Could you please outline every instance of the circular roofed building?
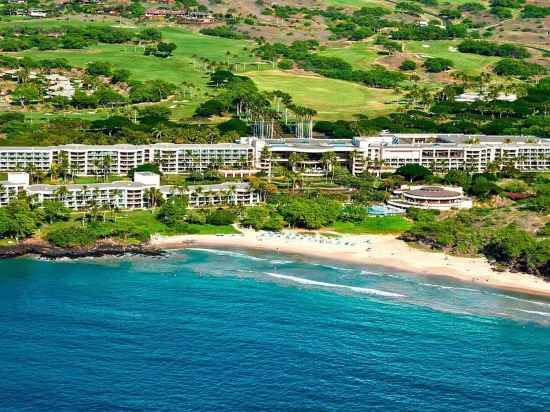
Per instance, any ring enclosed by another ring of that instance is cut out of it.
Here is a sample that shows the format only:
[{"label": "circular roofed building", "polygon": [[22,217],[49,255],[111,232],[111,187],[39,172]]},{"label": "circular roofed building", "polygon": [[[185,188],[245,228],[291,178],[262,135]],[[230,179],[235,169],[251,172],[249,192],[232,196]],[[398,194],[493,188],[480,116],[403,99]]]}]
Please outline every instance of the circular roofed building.
[{"label": "circular roofed building", "polygon": [[387,204],[405,209],[414,207],[416,208],[436,210],[448,210],[453,208],[462,209],[472,208],[472,200],[465,196],[461,187],[443,186],[402,186],[394,191],[392,196]]}]

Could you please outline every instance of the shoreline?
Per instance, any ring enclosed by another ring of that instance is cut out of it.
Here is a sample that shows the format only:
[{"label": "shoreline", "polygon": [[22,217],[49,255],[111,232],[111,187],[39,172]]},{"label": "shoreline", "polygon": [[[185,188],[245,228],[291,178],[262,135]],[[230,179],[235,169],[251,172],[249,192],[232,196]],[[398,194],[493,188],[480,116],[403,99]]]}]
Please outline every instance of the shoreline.
[{"label": "shoreline", "polygon": [[220,249],[241,249],[290,254],[359,266],[369,265],[411,274],[445,277],[467,283],[524,294],[550,297],[550,283],[539,277],[525,273],[499,272],[493,269],[490,263],[484,258],[472,258],[451,256],[440,252],[425,251],[411,247],[405,242],[392,235],[342,235],[336,238],[309,235],[300,235],[300,232],[284,231],[282,235],[276,235],[244,229],[241,234],[231,235],[198,235],[154,236],[149,243],[153,248],[164,249],[182,249],[196,247]]}]

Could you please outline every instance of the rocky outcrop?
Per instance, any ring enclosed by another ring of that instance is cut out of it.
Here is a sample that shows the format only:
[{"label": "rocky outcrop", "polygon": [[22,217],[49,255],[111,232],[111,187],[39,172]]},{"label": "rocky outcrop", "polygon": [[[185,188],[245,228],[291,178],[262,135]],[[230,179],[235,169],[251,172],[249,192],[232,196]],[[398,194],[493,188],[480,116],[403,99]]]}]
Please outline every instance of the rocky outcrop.
[{"label": "rocky outcrop", "polygon": [[162,256],[164,251],[145,244],[130,245],[109,241],[98,242],[96,244],[84,247],[64,248],[53,246],[43,241],[31,240],[27,240],[14,245],[4,246],[0,246],[0,259],[13,258],[28,255],[35,255],[46,259],[94,257],[115,256],[130,255],[128,254],[148,256]]}]

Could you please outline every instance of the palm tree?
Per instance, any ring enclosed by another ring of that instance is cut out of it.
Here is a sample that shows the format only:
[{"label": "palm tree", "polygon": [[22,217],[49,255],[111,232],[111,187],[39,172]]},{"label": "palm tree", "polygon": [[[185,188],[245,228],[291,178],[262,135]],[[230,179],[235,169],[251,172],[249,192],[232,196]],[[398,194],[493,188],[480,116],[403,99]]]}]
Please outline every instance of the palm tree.
[{"label": "palm tree", "polygon": [[59,201],[64,202],[66,199],[69,192],[66,186],[60,186],[55,193],[55,196]]},{"label": "palm tree", "polygon": [[379,177],[381,174],[382,169],[385,163],[385,161],[381,159],[376,159],[372,162],[374,169],[375,167],[376,173]]},{"label": "palm tree", "polygon": [[200,204],[200,198],[203,193],[204,190],[202,186],[198,186],[194,189],[197,199],[197,206],[201,205]]},{"label": "palm tree", "polygon": [[337,157],[335,152],[331,151],[322,154],[321,159],[321,163],[324,165],[325,169],[325,175],[327,178],[330,172],[333,180],[334,174],[334,169],[337,163]]},{"label": "palm tree", "polygon": [[155,141],[160,142],[163,137],[165,137],[166,133],[166,129],[162,126],[159,126],[152,129],[152,136],[157,140]]},{"label": "palm tree", "polygon": [[155,187],[151,187],[151,188],[145,190],[145,196],[148,202],[149,207],[154,208],[157,206],[162,196],[162,194],[159,189]]},{"label": "palm tree", "polygon": [[480,94],[484,95],[487,86],[490,82],[492,77],[492,74],[488,72],[482,72],[478,78],[479,83],[479,90]]},{"label": "palm tree", "polygon": [[176,192],[178,196],[184,196],[184,195],[187,191],[187,186],[185,182],[184,181],[182,182],[178,182],[175,186],[175,194]]},{"label": "palm tree", "polygon": [[102,173],[102,159],[96,159],[92,162],[93,166],[93,171],[95,175],[97,183],[100,179],[99,178]]},{"label": "palm tree", "polygon": [[37,177],[37,168],[35,164],[33,163],[28,163],[24,169],[25,172],[29,174],[30,180],[32,184],[36,179]]},{"label": "palm tree", "polygon": [[61,151],[59,153],[56,165],[56,169],[59,176],[63,178],[64,182],[66,179],[66,177],[69,172],[70,165],[67,152]]},{"label": "palm tree", "polygon": [[237,187],[235,184],[231,184],[229,188],[228,194],[232,199],[234,205],[238,204],[237,203],[237,194],[236,196],[237,191]]},{"label": "palm tree", "polygon": [[287,178],[288,185],[288,189],[292,192],[294,192],[297,175],[294,171],[290,170],[286,171],[285,170],[285,175]]},{"label": "palm tree", "polygon": [[295,183],[297,188],[303,189],[304,185],[304,177],[302,173],[298,172],[297,174],[296,172]]},{"label": "palm tree", "polygon": [[261,166],[266,169],[267,169],[268,180],[271,181],[272,174],[271,171],[271,165],[272,167],[271,161],[273,156],[271,150],[267,147],[269,146],[264,146],[261,151],[260,156]]},{"label": "palm tree", "polygon": [[[114,189],[112,193],[114,200],[114,208],[118,208],[120,206],[120,202],[123,196],[123,194],[122,190],[118,189]],[[115,218],[116,220],[116,217]]]},{"label": "palm tree", "polygon": [[30,69],[26,67],[22,67],[21,69],[16,72],[17,82],[20,83],[25,83],[29,80],[31,72]]},{"label": "palm tree", "polygon": [[105,181],[107,181],[109,176],[110,176],[112,164],[113,164],[112,157],[109,155],[103,157],[101,165],[102,170]]},{"label": "palm tree", "polygon": [[293,172],[295,172],[298,165],[302,165],[305,160],[305,158],[304,154],[296,152],[292,152],[289,156],[288,161],[290,168]]},{"label": "palm tree", "polygon": [[88,206],[88,187],[87,185],[83,185],[82,187],[82,191],[83,203],[85,207]]}]

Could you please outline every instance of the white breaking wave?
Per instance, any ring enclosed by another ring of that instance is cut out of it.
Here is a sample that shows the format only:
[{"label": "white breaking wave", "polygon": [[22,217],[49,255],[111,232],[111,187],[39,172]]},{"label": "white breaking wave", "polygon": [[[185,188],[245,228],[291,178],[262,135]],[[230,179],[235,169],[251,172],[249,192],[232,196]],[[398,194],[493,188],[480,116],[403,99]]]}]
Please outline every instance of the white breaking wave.
[{"label": "white breaking wave", "polygon": [[263,258],[249,255],[250,254],[241,253],[233,251],[215,249],[203,248],[187,248],[186,250],[200,251],[218,255],[223,256],[227,256],[245,259],[256,261],[265,261],[275,265],[279,265],[295,263],[291,260],[283,260],[277,259],[271,260],[267,258]]},{"label": "white breaking wave", "polygon": [[460,290],[469,291],[479,293],[481,293],[481,291],[477,289],[466,288],[462,287],[456,287],[440,285],[428,283],[419,283],[422,285],[443,289]]},{"label": "white breaking wave", "polygon": [[535,311],[519,309],[515,309],[518,311],[519,311],[531,314],[535,314],[546,317],[550,317],[550,313],[546,312]]},{"label": "white breaking wave", "polygon": [[350,268],[346,268],[337,266],[332,266],[323,264],[319,265],[321,266],[335,270],[342,271],[352,271],[354,270]]},{"label": "white breaking wave", "polygon": [[405,281],[406,279],[398,275],[396,275],[380,272],[369,271],[365,270],[361,270],[360,274],[361,273],[363,275],[370,275],[382,277],[388,277],[400,279]]},{"label": "white breaking wave", "polygon": [[352,271],[355,269],[343,267],[339,266],[335,266],[322,263],[314,263],[308,262],[309,265],[318,266],[327,268],[340,271]]},{"label": "white breaking wave", "polygon": [[281,265],[294,263],[294,261],[288,260],[271,260],[270,263],[278,265]]},{"label": "white breaking wave", "polygon": [[401,294],[374,289],[361,287],[356,287],[347,285],[343,285],[316,281],[293,276],[264,272],[267,275],[278,279],[282,279],[302,284],[316,286],[320,286],[335,289],[342,289],[349,290],[354,292],[387,297],[397,297],[401,298],[406,296]]},{"label": "white breaking wave", "polygon": [[268,259],[256,257],[242,253],[231,251],[214,249],[202,248],[187,248],[187,250],[189,250],[200,251],[218,255],[235,257],[239,258],[243,258],[251,260],[260,261],[267,261]]},{"label": "white breaking wave", "polygon": [[524,302],[532,304],[541,306],[545,306],[550,307],[550,303],[548,303],[526,299],[519,298],[507,295],[497,294],[494,295],[508,299]]}]

